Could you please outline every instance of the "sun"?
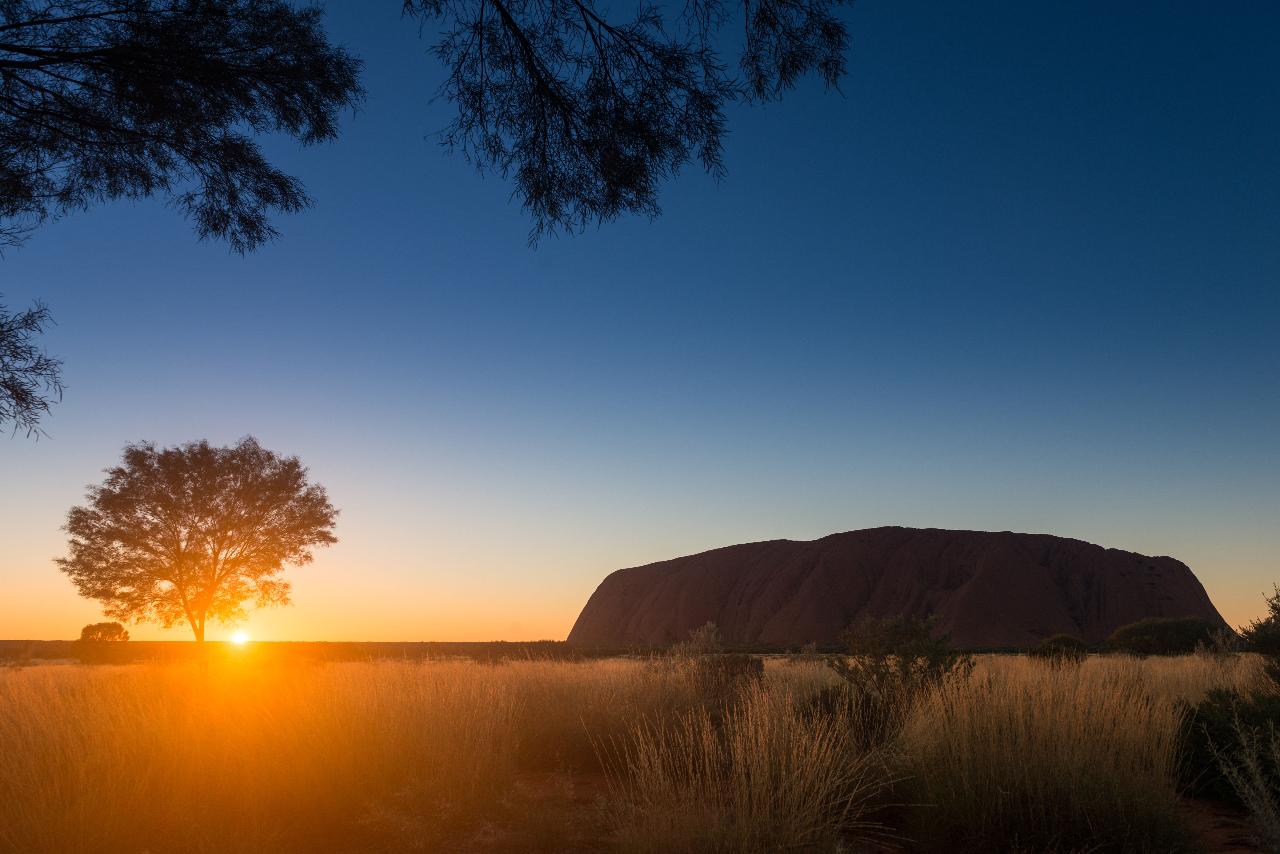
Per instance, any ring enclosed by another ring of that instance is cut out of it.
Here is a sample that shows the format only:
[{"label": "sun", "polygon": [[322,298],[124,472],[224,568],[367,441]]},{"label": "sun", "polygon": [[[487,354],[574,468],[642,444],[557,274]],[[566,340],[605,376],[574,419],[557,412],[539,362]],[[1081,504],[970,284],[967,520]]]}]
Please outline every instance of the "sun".
[{"label": "sun", "polygon": [[246,644],[250,639],[248,632],[244,630],[237,630],[232,635],[230,639],[233,644],[240,645]]}]

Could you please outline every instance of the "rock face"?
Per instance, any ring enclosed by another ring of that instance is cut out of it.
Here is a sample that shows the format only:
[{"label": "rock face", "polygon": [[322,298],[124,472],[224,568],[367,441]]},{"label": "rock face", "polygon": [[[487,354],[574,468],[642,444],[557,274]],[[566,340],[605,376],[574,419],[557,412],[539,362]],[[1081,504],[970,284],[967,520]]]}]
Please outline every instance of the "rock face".
[{"label": "rock face", "polygon": [[1051,535],[884,527],[835,534],[813,541],[778,540],[737,545],[611,573],[594,591],[568,636],[569,643],[584,645],[664,644],[687,638],[690,630],[712,620],[727,643],[786,647],[835,641],[846,626],[862,616],[937,615],[940,630],[950,633],[955,644],[971,648],[1021,647],[1061,632],[1092,642],[1103,640],[1116,628],[1143,618],[1196,616],[1226,625],[1191,570],[1175,558],[1145,556]]}]

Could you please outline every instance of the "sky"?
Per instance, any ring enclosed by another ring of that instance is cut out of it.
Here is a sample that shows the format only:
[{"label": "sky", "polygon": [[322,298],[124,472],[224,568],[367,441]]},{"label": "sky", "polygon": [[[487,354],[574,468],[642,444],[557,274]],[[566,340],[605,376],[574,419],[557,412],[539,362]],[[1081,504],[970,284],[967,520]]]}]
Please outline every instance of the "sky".
[{"label": "sky", "polygon": [[[481,176],[433,138],[452,113],[432,96],[443,74],[397,3],[329,2],[327,30],[366,61],[367,101],[333,143],[311,148],[269,139],[271,158],[305,182],[315,206],[276,221],[281,238],[244,258],[206,241],[161,200],[101,205],[47,226],[0,261],[0,291],[11,309],[41,298],[58,320],[44,344],[65,362],[66,393],[39,440],[0,437],[0,638],[71,638],[101,615],[56,568],[66,513],[131,441],[231,443],[245,434],[304,461],[341,511],[337,544],[291,571],[293,606],[253,613],[244,628],[257,640],[467,640],[564,638],[591,591],[609,571],[748,540],[801,539],[885,524],[1049,533],[1186,561],[1233,625],[1256,616],[1280,571],[1280,58],[1280,5],[1272,3],[964,3],[861,0],[845,12],[852,38],[848,77],[836,94],[809,80],[779,104],[731,109],[723,181],[690,168],[663,190],[659,219],[631,218],[527,246],[530,223],[500,176]],[[133,628],[134,638],[187,638],[186,629]]]}]

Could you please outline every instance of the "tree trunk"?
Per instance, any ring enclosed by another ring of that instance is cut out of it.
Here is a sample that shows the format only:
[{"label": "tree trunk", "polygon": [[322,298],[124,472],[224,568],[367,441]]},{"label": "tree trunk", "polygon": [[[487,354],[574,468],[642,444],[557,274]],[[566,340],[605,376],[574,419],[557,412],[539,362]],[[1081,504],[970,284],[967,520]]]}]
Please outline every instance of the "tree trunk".
[{"label": "tree trunk", "polygon": [[197,655],[202,676],[207,681],[209,670],[209,651],[205,644],[205,630],[206,622],[205,615],[200,615],[199,620],[192,616],[189,621],[196,639],[197,649]]}]

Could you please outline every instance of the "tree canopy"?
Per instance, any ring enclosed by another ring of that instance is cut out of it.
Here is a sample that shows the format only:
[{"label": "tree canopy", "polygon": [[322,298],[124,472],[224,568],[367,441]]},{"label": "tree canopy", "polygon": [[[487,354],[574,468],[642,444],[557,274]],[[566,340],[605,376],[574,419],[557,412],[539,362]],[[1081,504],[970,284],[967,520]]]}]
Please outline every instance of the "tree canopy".
[{"label": "tree canopy", "polygon": [[32,308],[12,315],[0,304],[0,430],[12,425],[12,429],[25,431],[29,435],[38,434],[40,418],[49,412],[52,403],[62,395],[61,362],[47,355],[33,340],[52,322],[47,307],[37,302]]},{"label": "tree canopy", "polygon": [[0,241],[18,242],[27,231],[47,219],[105,200],[163,195],[192,220],[199,236],[225,239],[235,251],[252,249],[276,233],[268,218],[273,211],[296,211],[309,202],[301,182],[270,164],[253,137],[266,132],[286,133],[305,145],[336,137],[338,112],[360,101],[359,60],[326,39],[318,8],[298,8],[277,0],[0,0]]},{"label": "tree canopy", "polygon": [[166,627],[185,621],[201,642],[209,620],[228,625],[242,620],[249,601],[260,607],[288,604],[290,584],[280,576],[285,566],[311,562],[313,548],[337,542],[333,532],[337,514],[322,486],[309,482],[307,470],[296,457],[281,457],[248,437],[229,447],[214,447],[204,440],[164,449],[147,442],[126,446],[121,464],[108,470],[104,483],[89,488],[86,505],[74,507],[68,513],[69,555],[56,561],[83,596],[101,601],[107,616],[131,622],[155,621]]},{"label": "tree canopy", "polygon": [[[0,0],[0,243],[16,243],[41,222],[101,201],[161,195],[192,220],[199,237],[224,239],[235,251],[251,250],[276,234],[271,217],[309,204],[303,184],[269,162],[255,140],[261,133],[284,133],[307,145],[337,136],[337,115],[361,102],[360,60],[327,38],[319,10],[274,0]],[[844,74],[848,33],[834,11],[847,0],[696,0],[667,7],[643,3],[623,17],[593,0],[402,0],[402,13],[436,38],[433,49],[446,74],[439,93],[458,110],[442,139],[480,168],[507,176],[533,221],[531,237],[632,213],[657,215],[659,186],[693,160],[720,176],[727,103],[777,99],[809,72],[833,87]],[[736,64],[721,54],[737,42]]]},{"label": "tree canopy", "polygon": [[[658,186],[694,159],[716,176],[723,173],[724,106],[735,100],[764,101],[780,98],[803,75],[814,72],[830,87],[844,75],[848,32],[834,11],[845,0],[695,0],[667,7],[641,2],[630,17],[618,18],[591,0],[404,0],[404,12],[442,30],[434,51],[448,72],[440,93],[457,107],[457,116],[444,132],[445,145],[460,150],[482,170],[491,168],[514,179],[515,191],[534,219],[532,239],[546,231],[611,220],[623,213],[658,214]],[[742,33],[736,74],[732,73],[721,52],[725,30]]]},{"label": "tree canopy", "polygon": [[94,643],[103,642],[121,642],[128,641],[130,637],[129,633],[120,622],[111,621],[91,624],[84,626],[78,639],[82,642]]}]

